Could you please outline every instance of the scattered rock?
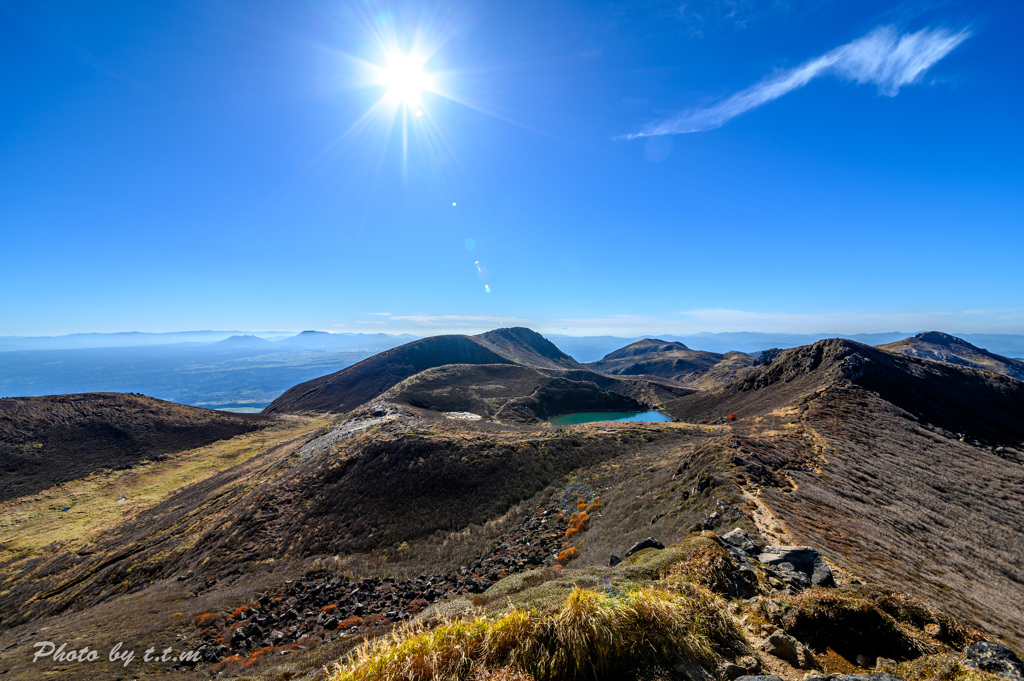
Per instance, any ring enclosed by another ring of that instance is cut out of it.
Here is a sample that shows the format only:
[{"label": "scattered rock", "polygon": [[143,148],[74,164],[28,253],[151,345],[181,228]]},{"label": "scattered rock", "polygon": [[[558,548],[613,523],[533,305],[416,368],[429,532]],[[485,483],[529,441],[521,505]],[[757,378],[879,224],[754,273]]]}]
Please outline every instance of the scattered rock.
[{"label": "scattered rock", "polygon": [[[191,647],[202,651],[203,662],[214,662],[232,654],[247,654],[258,648],[293,644],[314,645],[353,632],[412,619],[433,604],[443,601],[455,601],[484,591],[496,581],[515,573],[554,564],[568,525],[556,506],[536,508],[518,527],[499,537],[488,555],[465,566],[458,572],[439,575],[424,575],[402,580],[369,577],[357,580],[327,571],[309,574],[300,579],[287,581],[271,592],[258,595],[252,603],[224,616],[231,633],[212,628],[203,631]],[[221,640],[230,646],[218,645]]]},{"label": "scattered rock", "polygon": [[610,554],[609,565],[611,568],[617,565],[622,562],[622,559],[617,556],[613,554],[611,556]]},{"label": "scattered rock", "polygon": [[736,663],[745,668],[748,674],[756,674],[761,671],[761,663],[759,659],[752,655],[747,655],[740,657]]},{"label": "scattered rock", "polygon": [[739,665],[731,663],[724,662],[719,665],[717,670],[720,678],[728,679],[731,681],[747,675],[747,670]]},{"label": "scattered rock", "polygon": [[743,529],[737,528],[721,537],[722,541],[731,546],[749,555],[755,555],[759,552],[757,545]]},{"label": "scattered rock", "polygon": [[1008,648],[998,643],[983,641],[968,646],[964,649],[965,665],[1015,681],[1024,681],[1024,663]]},{"label": "scattered rock", "polygon": [[757,557],[760,562],[774,567],[804,575],[811,585],[821,587],[834,587],[835,583],[831,570],[817,550],[808,546],[767,546],[761,554]]},{"label": "scattered rock", "polygon": [[797,667],[799,662],[798,651],[799,643],[791,636],[781,631],[775,631],[761,644],[761,649],[774,656],[790,663],[793,667]]},{"label": "scattered rock", "polygon": [[661,550],[665,548],[661,542],[653,538],[650,537],[637,543],[627,551],[624,557],[626,558],[639,551],[649,548],[653,548]]},{"label": "scattered rock", "polygon": [[735,681],[783,681],[780,677],[773,675],[746,675],[738,677]]}]

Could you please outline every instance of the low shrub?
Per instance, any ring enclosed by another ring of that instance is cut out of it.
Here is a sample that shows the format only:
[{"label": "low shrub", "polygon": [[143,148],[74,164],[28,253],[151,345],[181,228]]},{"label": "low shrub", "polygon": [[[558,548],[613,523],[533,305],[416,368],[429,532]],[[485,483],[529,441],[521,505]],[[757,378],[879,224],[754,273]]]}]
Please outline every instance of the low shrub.
[{"label": "low shrub", "polygon": [[569,525],[564,536],[571,538],[585,531],[589,528],[590,517],[589,514],[582,510],[570,516]]}]

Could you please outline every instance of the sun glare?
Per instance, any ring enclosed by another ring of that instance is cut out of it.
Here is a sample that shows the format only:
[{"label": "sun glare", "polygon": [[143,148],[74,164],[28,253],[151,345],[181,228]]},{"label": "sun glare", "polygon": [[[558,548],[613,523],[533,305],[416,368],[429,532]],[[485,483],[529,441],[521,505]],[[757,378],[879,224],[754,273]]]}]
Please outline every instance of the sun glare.
[{"label": "sun glare", "polygon": [[423,71],[423,62],[412,55],[395,54],[388,58],[388,65],[382,69],[381,82],[387,89],[387,97],[393,101],[412,107],[419,105],[423,91],[430,89],[430,77]]}]

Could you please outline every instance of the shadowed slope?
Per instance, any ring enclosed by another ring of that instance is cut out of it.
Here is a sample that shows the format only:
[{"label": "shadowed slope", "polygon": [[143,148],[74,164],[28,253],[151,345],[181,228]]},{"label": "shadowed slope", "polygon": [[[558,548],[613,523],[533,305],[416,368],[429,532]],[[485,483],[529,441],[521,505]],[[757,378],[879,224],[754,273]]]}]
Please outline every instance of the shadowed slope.
[{"label": "shadowed slope", "polygon": [[991,371],[1024,380],[1024,361],[1004,357],[977,347],[964,340],[948,334],[933,331],[920,334],[897,342],[879,346],[888,351],[980,369]]},{"label": "shadowed slope", "polygon": [[81,394],[0,399],[0,468],[4,481],[0,488],[0,501],[36,492],[57,483],[84,477],[97,470],[125,468],[141,461],[200,446],[269,425],[272,421],[260,415],[227,413],[187,406],[132,394],[110,393]]},{"label": "shadowed slope", "polygon": [[383,399],[416,407],[446,412],[470,412],[505,422],[526,422],[545,419],[558,414],[583,411],[637,411],[656,406],[692,391],[664,382],[615,378],[584,370],[542,369],[512,365],[447,365],[426,370],[396,385],[383,395]]}]

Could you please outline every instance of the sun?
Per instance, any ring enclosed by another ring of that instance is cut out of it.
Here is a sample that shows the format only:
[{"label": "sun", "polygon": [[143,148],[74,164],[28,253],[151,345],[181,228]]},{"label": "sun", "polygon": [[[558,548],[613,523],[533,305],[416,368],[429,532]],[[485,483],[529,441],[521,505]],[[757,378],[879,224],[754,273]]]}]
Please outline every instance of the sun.
[{"label": "sun", "polygon": [[408,107],[415,107],[420,104],[423,92],[431,89],[432,85],[431,78],[424,70],[424,64],[422,60],[411,54],[407,55],[396,53],[389,56],[387,60],[387,66],[381,68],[379,76],[381,82],[386,88],[386,97],[392,101]]}]

